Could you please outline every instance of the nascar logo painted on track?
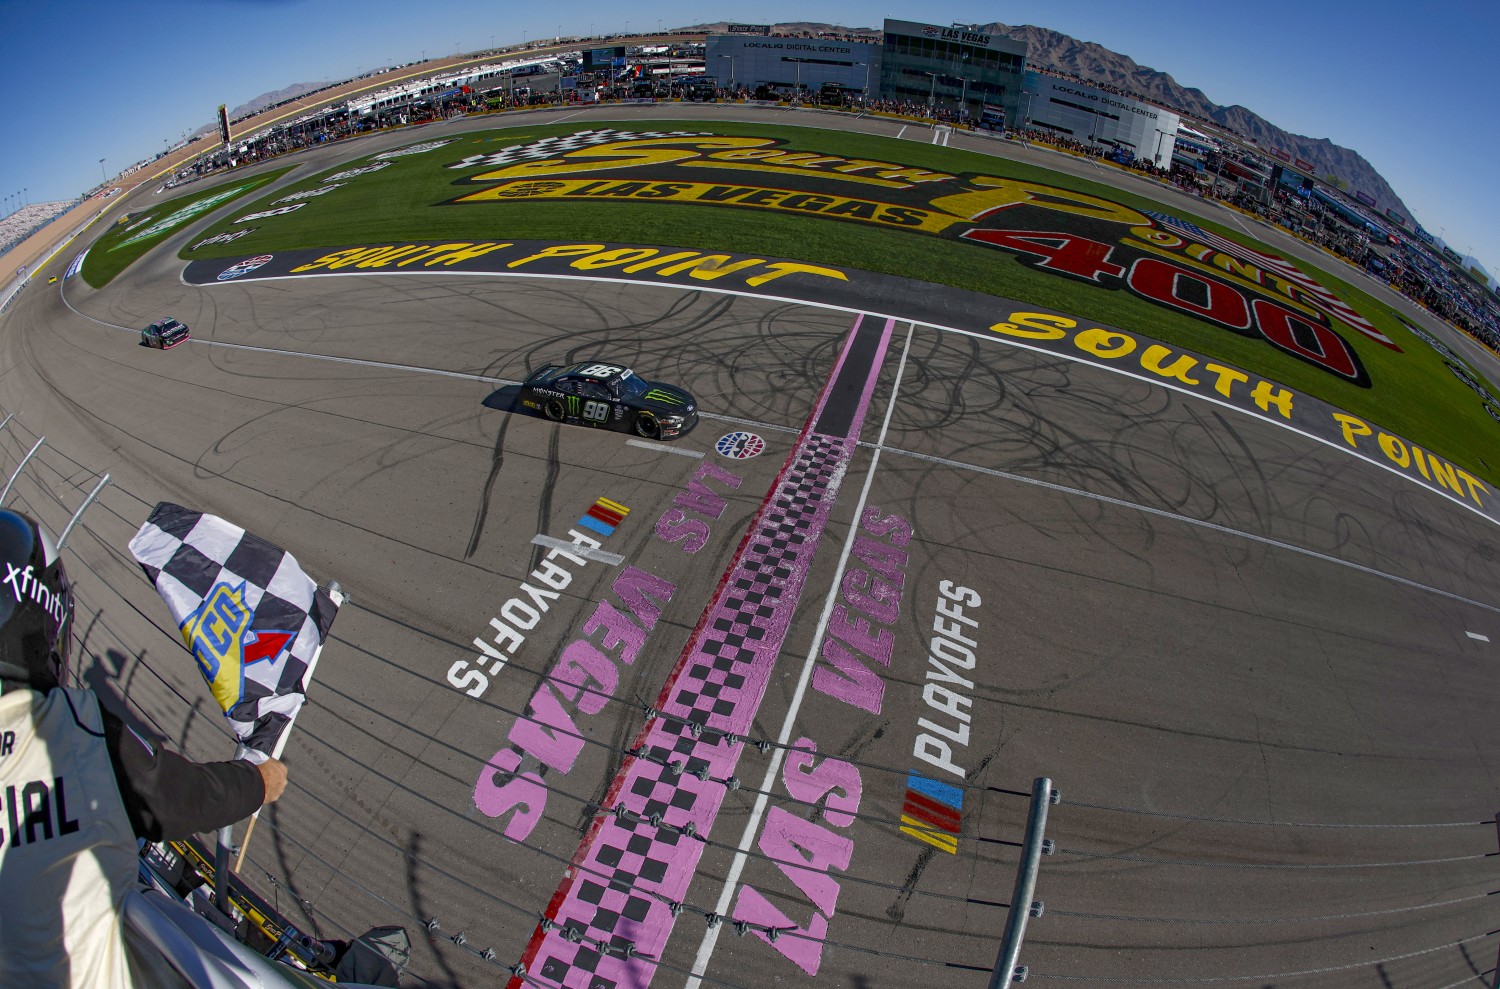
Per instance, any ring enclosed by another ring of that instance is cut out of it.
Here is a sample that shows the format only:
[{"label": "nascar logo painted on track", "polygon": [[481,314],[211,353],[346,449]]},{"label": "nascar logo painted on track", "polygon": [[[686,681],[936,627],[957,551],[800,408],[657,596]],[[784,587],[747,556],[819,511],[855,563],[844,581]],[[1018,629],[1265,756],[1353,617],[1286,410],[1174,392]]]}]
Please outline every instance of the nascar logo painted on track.
[{"label": "nascar logo painted on track", "polygon": [[758,435],[743,431],[735,431],[722,436],[715,444],[716,451],[722,456],[732,459],[749,459],[759,455],[765,449],[765,441]]},{"label": "nascar logo painted on track", "polygon": [[759,210],[840,220],[934,236],[1003,251],[1035,270],[1130,294],[1229,332],[1257,339],[1347,381],[1368,388],[1369,375],[1350,341],[1362,336],[1394,351],[1401,348],[1361,313],[1287,259],[1244,245],[1175,216],[1138,210],[1097,196],[1025,180],[978,174],[954,174],[898,163],[795,150],[783,139],[684,132],[638,134],[605,129],[549,138],[449,163],[450,170],[480,169],[454,184],[484,187],[454,198],[453,203],[469,205],[541,200],[646,202]]},{"label": "nascar logo painted on track", "polygon": [[217,276],[218,281],[232,280],[259,268],[274,259],[274,255],[267,254],[254,257],[239,262],[226,269]]},{"label": "nascar logo painted on track", "polygon": [[241,701],[243,695],[245,666],[259,662],[279,663],[297,634],[291,631],[252,631],[249,627],[253,614],[246,601],[246,584],[242,581],[237,585],[220,582],[212,588],[200,607],[186,618],[180,628],[183,640],[199,664],[217,702],[226,712]]}]

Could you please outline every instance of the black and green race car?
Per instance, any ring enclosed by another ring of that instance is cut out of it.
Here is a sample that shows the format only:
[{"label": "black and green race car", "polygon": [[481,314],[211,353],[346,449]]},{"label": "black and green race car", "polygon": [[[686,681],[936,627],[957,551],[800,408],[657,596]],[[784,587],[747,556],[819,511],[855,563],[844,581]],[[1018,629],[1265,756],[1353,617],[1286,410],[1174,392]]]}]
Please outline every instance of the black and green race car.
[{"label": "black and green race car", "polygon": [[538,411],[548,419],[633,433],[647,439],[668,439],[685,435],[698,421],[696,401],[690,393],[680,387],[642,379],[626,367],[601,361],[582,361],[566,366],[546,365],[530,375],[522,384],[518,398],[522,407]]}]

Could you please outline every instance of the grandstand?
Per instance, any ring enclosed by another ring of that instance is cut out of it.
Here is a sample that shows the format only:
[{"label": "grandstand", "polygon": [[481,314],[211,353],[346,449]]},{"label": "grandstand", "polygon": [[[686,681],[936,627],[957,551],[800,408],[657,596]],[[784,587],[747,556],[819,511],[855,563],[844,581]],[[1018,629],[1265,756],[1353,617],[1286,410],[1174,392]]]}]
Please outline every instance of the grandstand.
[{"label": "grandstand", "polygon": [[7,252],[58,216],[78,205],[79,199],[27,204],[0,220],[0,256]]}]

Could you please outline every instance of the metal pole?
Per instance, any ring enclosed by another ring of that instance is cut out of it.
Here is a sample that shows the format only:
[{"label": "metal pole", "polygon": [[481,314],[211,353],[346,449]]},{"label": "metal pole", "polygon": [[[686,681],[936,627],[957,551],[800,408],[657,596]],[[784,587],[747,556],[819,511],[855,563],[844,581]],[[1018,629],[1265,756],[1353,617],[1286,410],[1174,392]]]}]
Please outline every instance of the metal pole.
[{"label": "metal pole", "polygon": [[1040,905],[1032,900],[1043,849],[1043,840],[1049,804],[1053,798],[1051,779],[1039,776],[1034,781],[1028,820],[1022,852],[1001,945],[988,989],[998,989],[1011,983],[1015,978],[1018,959],[1028,919]]},{"label": "metal pole", "polygon": [[44,442],[45,436],[39,438],[28,453],[22,459],[8,481],[4,489],[0,493],[0,505],[3,505],[5,499],[10,492],[16,480],[30,459]]},{"label": "metal pole", "polygon": [[232,840],[233,824],[219,830],[217,836],[217,846],[215,852],[214,869],[215,905],[224,916],[229,916],[229,857]]},{"label": "metal pole", "polygon": [[3,431],[15,414],[11,413],[6,415],[3,421],[0,421],[0,431]]},{"label": "metal pole", "polygon": [[105,485],[109,483],[111,479],[110,475],[106,473],[101,478],[94,488],[77,509],[59,538],[57,544],[59,551],[64,545],[69,535],[81,516],[94,501]]}]

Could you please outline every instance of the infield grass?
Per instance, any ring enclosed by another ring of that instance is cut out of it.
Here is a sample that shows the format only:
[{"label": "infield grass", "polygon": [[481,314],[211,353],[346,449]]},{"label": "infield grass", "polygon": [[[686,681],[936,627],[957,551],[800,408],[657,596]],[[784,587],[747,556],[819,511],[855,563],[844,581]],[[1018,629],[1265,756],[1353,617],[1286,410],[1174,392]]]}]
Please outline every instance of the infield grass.
[{"label": "infield grass", "polygon": [[[466,157],[598,125],[568,123],[463,134],[444,147],[390,160],[387,168],[349,178],[342,186],[308,200],[297,211],[257,222],[255,232],[229,244],[182,251],[183,259],[230,257],[289,249],[441,240],[536,240],[640,244],[777,257],[892,274],[1025,301],[1203,353],[1316,397],[1412,440],[1489,480],[1500,478],[1500,424],[1486,414],[1477,396],[1448,370],[1437,353],[1404,328],[1391,309],[1325,267],[1297,266],[1356,309],[1402,348],[1399,354],[1347,330],[1342,333],[1364,361],[1373,387],[1362,388],[1254,339],[1229,332],[1118,290],[1101,289],[1031,267],[1008,252],[895,228],[778,212],[624,200],[504,200],[467,204],[450,202],[482,187],[458,181],[485,169],[443,167]],[[726,135],[781,138],[788,149],[891,162],[949,173],[995,175],[1087,193],[1134,209],[1172,212],[1170,208],[1137,194],[1006,159],[921,143],[809,128],[707,121],[609,123],[632,132],[686,130]],[[363,159],[300,180],[235,213],[263,211],[289,193],[320,188],[324,177],[367,162]],[[1199,226],[1261,250],[1277,253],[1240,233],[1193,216]],[[229,218],[214,225],[207,235],[241,228]],[[410,144],[424,143],[425,134],[414,130]],[[595,177],[629,177],[628,169]],[[752,171],[739,181],[761,182]]]},{"label": "infield grass", "polygon": [[166,238],[204,215],[252,192],[288,172],[293,165],[263,173],[244,177],[207,188],[196,188],[190,193],[161,203],[149,209],[125,215],[90,248],[81,271],[84,278],[94,288],[103,287],[130,264]]}]

